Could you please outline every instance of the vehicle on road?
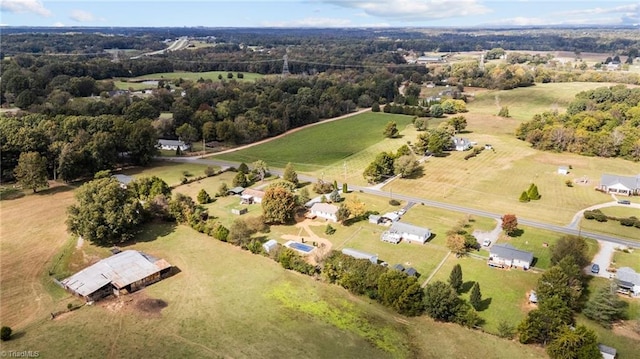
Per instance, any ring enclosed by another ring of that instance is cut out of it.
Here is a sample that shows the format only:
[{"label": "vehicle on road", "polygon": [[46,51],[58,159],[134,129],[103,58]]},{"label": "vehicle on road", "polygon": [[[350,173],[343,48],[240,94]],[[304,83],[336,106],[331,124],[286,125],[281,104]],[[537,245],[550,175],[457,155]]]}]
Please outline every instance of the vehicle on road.
[{"label": "vehicle on road", "polygon": [[591,267],[591,272],[595,274],[598,274],[600,269],[600,268],[598,264],[593,264]]},{"label": "vehicle on road", "polygon": [[631,204],[630,200],[620,200],[616,203],[620,204],[629,205]]},{"label": "vehicle on road", "polygon": [[491,241],[490,239],[486,239],[482,242],[482,246],[485,247],[489,247],[491,245]]}]

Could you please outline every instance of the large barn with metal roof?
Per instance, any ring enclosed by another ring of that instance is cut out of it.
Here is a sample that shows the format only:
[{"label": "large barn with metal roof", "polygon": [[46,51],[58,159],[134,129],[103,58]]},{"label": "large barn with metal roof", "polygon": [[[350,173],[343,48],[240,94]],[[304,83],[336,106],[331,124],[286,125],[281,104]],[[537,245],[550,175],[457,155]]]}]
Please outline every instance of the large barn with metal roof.
[{"label": "large barn with metal roof", "polygon": [[158,259],[145,253],[134,250],[126,250],[104,259],[61,281],[63,287],[88,301],[96,301],[112,294],[117,295],[133,292],[158,281],[170,275],[172,266],[163,259]]}]

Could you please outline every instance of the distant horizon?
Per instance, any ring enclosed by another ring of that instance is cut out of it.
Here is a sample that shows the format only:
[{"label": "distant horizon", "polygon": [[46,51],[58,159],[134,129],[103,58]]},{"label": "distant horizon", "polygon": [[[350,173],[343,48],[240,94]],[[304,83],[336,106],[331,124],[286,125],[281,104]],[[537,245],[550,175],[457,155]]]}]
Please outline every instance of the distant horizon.
[{"label": "distant horizon", "polygon": [[170,1],[164,0],[98,0],[94,1],[78,0],[1,0],[0,5],[1,27],[168,27],[241,28],[462,28],[473,28],[563,26],[579,27],[610,26],[634,27],[640,25],[640,3],[636,0],[589,0],[585,1],[571,0],[552,1],[546,0],[375,0],[211,0]]}]

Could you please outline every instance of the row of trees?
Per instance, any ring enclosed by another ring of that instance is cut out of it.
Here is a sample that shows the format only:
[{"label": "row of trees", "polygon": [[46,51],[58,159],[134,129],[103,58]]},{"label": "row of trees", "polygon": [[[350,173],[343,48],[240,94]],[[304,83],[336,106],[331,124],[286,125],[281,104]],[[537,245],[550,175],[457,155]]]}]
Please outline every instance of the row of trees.
[{"label": "row of trees", "polygon": [[622,85],[608,88],[600,88],[579,93],[569,105],[566,113],[548,112],[536,114],[532,120],[523,123],[516,129],[516,136],[520,139],[531,143],[534,148],[561,152],[566,151],[585,155],[605,157],[619,157],[640,162],[640,89],[629,89]]},{"label": "row of trees", "polygon": [[416,157],[407,145],[403,145],[394,153],[381,152],[376,157],[365,169],[363,173],[364,178],[370,183],[377,183],[396,175],[403,177],[410,177],[419,171],[420,165]]}]

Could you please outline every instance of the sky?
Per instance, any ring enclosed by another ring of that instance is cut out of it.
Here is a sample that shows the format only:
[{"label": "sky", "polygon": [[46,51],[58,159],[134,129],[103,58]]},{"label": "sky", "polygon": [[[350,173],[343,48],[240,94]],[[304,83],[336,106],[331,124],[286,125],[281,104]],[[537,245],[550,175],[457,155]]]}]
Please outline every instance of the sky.
[{"label": "sky", "polygon": [[640,0],[503,0],[346,0],[184,0],[75,0],[71,1],[49,0],[0,0],[0,26],[19,26],[158,27],[336,27],[465,27],[498,26],[583,25],[640,25]]}]

